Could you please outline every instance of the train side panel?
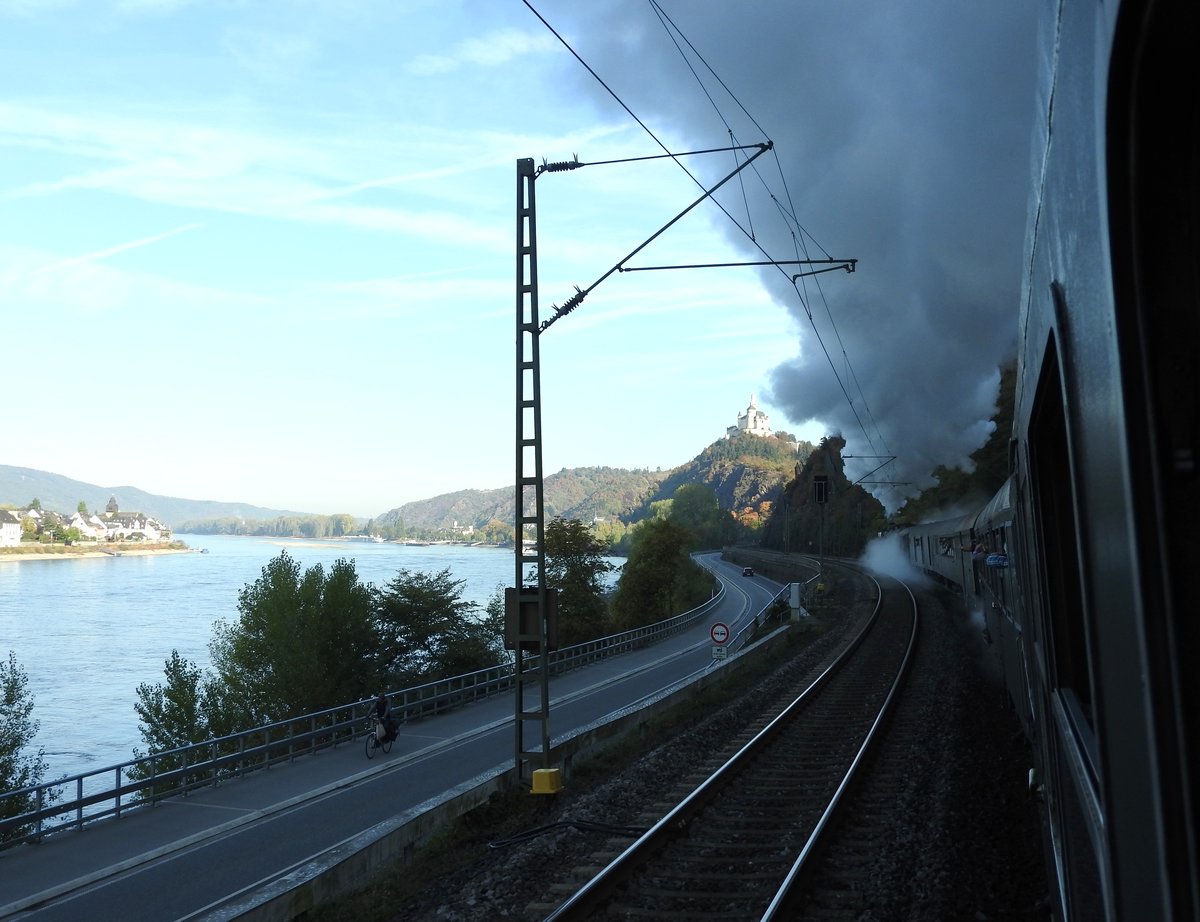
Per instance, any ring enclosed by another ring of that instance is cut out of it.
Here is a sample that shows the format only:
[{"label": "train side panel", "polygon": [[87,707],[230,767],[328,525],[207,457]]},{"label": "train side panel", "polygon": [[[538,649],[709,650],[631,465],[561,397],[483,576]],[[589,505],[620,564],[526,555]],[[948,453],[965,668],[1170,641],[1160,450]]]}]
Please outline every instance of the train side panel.
[{"label": "train side panel", "polygon": [[[1163,491],[1178,479],[1168,463],[1148,449],[1161,439],[1160,404],[1172,400],[1144,380],[1153,362],[1145,329],[1147,312],[1170,307],[1139,302],[1135,279],[1143,278],[1146,253],[1130,238],[1138,207],[1135,170],[1146,170],[1156,150],[1138,142],[1151,104],[1173,89],[1151,72],[1165,59],[1195,61],[1195,5],[1178,2],[1108,4],[1090,1],[1060,3],[1048,37],[1039,194],[1031,221],[1016,410],[1018,538],[1032,566],[1017,576],[1028,614],[1024,644],[1032,696],[1032,716],[1061,916],[1069,919],[1196,918],[1196,844],[1187,700],[1189,685],[1179,638],[1195,633],[1178,608],[1178,583],[1157,534],[1182,512],[1168,508]],[[1186,154],[1175,178],[1190,192],[1192,214],[1181,208],[1186,233],[1195,244],[1195,103],[1183,132]]]}]

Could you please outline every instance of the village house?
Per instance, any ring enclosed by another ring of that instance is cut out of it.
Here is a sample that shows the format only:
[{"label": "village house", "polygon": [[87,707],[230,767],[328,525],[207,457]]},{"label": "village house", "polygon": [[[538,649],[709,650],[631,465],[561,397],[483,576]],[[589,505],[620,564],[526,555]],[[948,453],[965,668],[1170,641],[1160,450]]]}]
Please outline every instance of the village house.
[{"label": "village house", "polygon": [[52,528],[56,536],[64,537],[70,529],[76,529],[81,539],[87,541],[127,542],[132,541],[158,542],[171,540],[171,530],[155,518],[136,512],[121,512],[114,495],[109,501],[103,514],[94,513],[87,515],[77,511],[68,516],[34,508],[23,509],[12,512],[0,510],[0,546],[19,546],[23,531],[45,532],[47,528]]},{"label": "village house", "polygon": [[170,539],[170,529],[157,520],[141,513],[121,513],[114,495],[107,503],[105,513],[99,517],[91,517],[96,520],[96,525],[104,527],[106,540],[139,541],[157,542]]},{"label": "village house", "polygon": [[22,533],[21,518],[16,514],[7,510],[0,510],[0,547],[14,547],[19,545]]}]

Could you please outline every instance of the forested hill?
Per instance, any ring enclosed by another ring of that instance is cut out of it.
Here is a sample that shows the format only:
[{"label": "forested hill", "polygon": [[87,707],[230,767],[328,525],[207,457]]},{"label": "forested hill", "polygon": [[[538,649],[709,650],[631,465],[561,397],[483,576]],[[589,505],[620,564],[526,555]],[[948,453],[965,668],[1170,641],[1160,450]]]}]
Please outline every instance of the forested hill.
[{"label": "forested hill", "polygon": [[[669,472],[598,467],[564,469],[544,479],[544,500],[546,516],[590,521],[595,517],[626,518],[653,494]],[[456,525],[481,527],[492,521],[511,524],[515,516],[513,486],[489,490],[463,490],[405,504],[387,511],[373,521],[379,526],[446,529]]]},{"label": "forested hill", "polygon": [[720,508],[731,511],[740,523],[753,528],[766,517],[788,481],[794,477],[798,466],[805,462],[815,448],[811,443],[794,441],[786,432],[771,438],[743,434],[731,439],[722,439],[707,447],[691,461],[670,471],[642,509],[633,514],[634,519],[649,515],[651,503],[672,498],[679,487],[687,483],[707,486],[716,496]]},{"label": "forested hill", "polygon": [[[697,484],[712,488],[722,509],[732,510],[739,520],[751,526],[769,511],[769,505],[814,447],[800,442],[798,454],[790,437],[740,436],[715,442],[690,461],[668,471],[630,470],[608,467],[587,467],[562,470],[545,478],[545,510],[548,517],[635,521],[650,514],[652,503],[671,498],[680,485]],[[184,522],[201,530],[201,523],[241,520],[273,523],[288,517],[312,517],[304,513],[235,503],[163,497],[130,486],[108,487],[81,482],[53,473],[0,464],[0,504],[24,506],[36,497],[45,509],[72,513],[82,499],[92,511],[103,510],[110,497],[115,496],[121,509],[149,514],[177,530]],[[468,489],[407,503],[373,518],[373,529],[445,530],[458,526],[486,527],[490,521],[500,523],[500,532],[510,532],[515,510],[512,486],[488,490]]]},{"label": "forested hill", "polygon": [[58,474],[27,468],[0,464],[0,505],[25,506],[36,498],[46,510],[69,514],[75,512],[82,500],[91,512],[103,512],[110,498],[115,497],[122,511],[144,513],[173,528],[177,528],[182,522],[224,518],[237,518],[267,520],[282,516],[305,516],[300,512],[265,508],[243,503],[175,498],[153,494],[131,486],[104,486],[78,481]]},{"label": "forested hill", "polygon": [[[665,472],[597,467],[566,469],[545,478],[545,510],[548,517],[575,518],[589,523],[594,517],[634,521],[649,515],[652,503],[672,497],[683,484],[700,484],[713,490],[721,507],[732,511],[741,519],[747,516],[753,519],[769,510],[769,505],[814,447],[803,441],[798,454],[794,443],[787,438],[765,438],[743,435],[733,439],[722,439],[707,447],[691,461]],[[514,518],[513,487],[490,490],[464,490],[404,504],[374,519],[375,526],[405,528],[450,528],[455,525],[481,528],[491,520],[510,525]]]}]

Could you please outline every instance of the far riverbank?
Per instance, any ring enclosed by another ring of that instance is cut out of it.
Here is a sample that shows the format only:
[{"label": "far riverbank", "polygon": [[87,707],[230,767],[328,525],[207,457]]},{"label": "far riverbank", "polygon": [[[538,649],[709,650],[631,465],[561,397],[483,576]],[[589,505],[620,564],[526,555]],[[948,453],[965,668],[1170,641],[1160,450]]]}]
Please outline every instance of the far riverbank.
[{"label": "far riverbank", "polygon": [[102,549],[97,545],[92,544],[78,545],[52,545],[48,546],[36,545],[0,548],[0,563],[41,560],[95,558],[110,556],[142,556],[193,552],[195,550],[180,541],[166,543],[119,543],[110,545],[106,544]]}]

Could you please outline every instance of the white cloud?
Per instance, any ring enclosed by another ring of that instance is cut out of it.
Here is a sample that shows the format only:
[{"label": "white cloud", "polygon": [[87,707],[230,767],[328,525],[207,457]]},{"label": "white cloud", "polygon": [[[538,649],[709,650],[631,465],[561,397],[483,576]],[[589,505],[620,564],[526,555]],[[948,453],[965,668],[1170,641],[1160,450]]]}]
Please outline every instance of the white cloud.
[{"label": "white cloud", "polygon": [[408,72],[421,76],[440,76],[456,71],[465,65],[475,65],[483,67],[496,67],[528,54],[542,54],[561,48],[560,44],[545,32],[530,32],[514,29],[501,29],[482,37],[469,39],[460,42],[443,54],[422,54],[411,59],[407,66]]}]

